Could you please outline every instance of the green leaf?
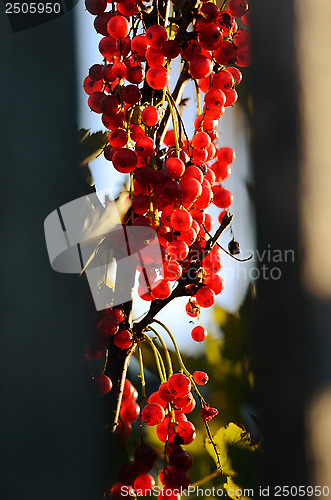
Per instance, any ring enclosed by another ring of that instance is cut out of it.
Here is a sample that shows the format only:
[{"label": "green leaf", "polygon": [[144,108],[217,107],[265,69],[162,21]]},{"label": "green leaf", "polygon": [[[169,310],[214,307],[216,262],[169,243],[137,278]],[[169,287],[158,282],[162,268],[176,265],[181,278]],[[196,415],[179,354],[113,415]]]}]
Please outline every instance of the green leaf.
[{"label": "green leaf", "polygon": [[80,166],[85,166],[91,161],[101,154],[108,141],[108,137],[109,133],[100,131],[91,134],[90,130],[80,129],[78,132],[78,141],[79,163]]},{"label": "green leaf", "polygon": [[[255,449],[256,445],[251,444],[250,434],[241,426],[232,422],[231,422],[225,427],[221,427],[213,437],[219,455],[223,473],[230,476],[236,475],[232,462],[229,456],[229,449],[235,446],[238,449]],[[214,448],[209,438],[206,438],[205,443],[206,449],[215,461],[216,465],[218,465]]]}]

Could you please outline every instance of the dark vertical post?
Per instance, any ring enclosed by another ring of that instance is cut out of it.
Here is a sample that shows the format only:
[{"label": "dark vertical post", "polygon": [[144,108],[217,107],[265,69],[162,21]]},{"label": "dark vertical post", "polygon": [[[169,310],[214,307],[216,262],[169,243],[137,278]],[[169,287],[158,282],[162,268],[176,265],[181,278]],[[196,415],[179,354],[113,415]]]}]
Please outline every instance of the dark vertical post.
[{"label": "dark vertical post", "polygon": [[80,196],[75,153],[75,73],[72,12],[44,24],[13,33],[3,7],[0,16],[0,36],[2,77],[0,83],[1,107],[1,129],[0,140],[1,162],[1,239],[0,250],[1,272],[1,325],[0,398],[1,402],[0,421],[1,444],[0,459],[0,497],[7,500],[22,499],[33,500],[86,499],[97,498],[97,475],[98,461],[97,434],[94,428],[93,406],[85,386],[82,359],[87,327],[81,299],[81,286],[77,276],[56,273],[50,268],[45,242],[43,224],[47,215],[60,206]]},{"label": "dark vertical post", "polygon": [[[305,327],[305,308],[300,277],[301,264],[299,250],[298,215],[299,148],[298,139],[298,90],[295,69],[295,55],[294,42],[295,30],[293,1],[280,2],[267,2],[263,0],[253,0],[251,4],[254,61],[250,72],[254,111],[253,126],[253,161],[255,170],[258,247],[260,253],[266,251],[261,267],[267,266],[269,278],[258,280],[257,289],[258,391],[263,438],[264,457],[260,483],[266,485],[304,485],[308,482],[305,452],[304,411],[308,396],[308,383],[310,372],[308,349],[308,333]],[[269,271],[274,268],[280,268],[281,276],[275,270],[273,280]],[[276,261],[276,251],[282,262]]]}]

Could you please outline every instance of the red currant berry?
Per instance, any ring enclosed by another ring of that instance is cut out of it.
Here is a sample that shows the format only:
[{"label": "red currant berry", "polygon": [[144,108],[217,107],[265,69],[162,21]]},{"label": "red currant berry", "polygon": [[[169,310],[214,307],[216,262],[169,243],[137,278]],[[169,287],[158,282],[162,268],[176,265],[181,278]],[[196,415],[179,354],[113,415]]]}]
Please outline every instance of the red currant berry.
[{"label": "red currant berry", "polygon": [[132,400],[129,400],[122,403],[120,410],[120,415],[123,421],[126,422],[133,422],[137,420],[140,412],[140,407],[136,402]]},{"label": "red currant berry", "polygon": [[177,446],[171,453],[169,456],[169,461],[172,467],[173,467],[180,470],[185,471],[189,470],[192,466],[193,461],[192,457],[189,452],[188,452],[181,447],[182,446]]},{"label": "red currant berry", "polygon": [[231,204],[233,200],[233,197],[231,193],[227,190],[218,185],[214,185],[212,188],[213,194],[213,203],[219,208],[228,208]]},{"label": "red currant berry", "polygon": [[148,107],[144,108],[141,114],[141,120],[148,126],[154,126],[159,122],[160,118],[160,116],[158,110],[155,106],[146,106]]},{"label": "red currant berry", "polygon": [[150,46],[154,48],[162,48],[162,47],[167,40],[168,36],[166,31],[164,27],[159,25],[152,25],[147,29],[146,33],[146,37]]},{"label": "red currant berry", "polygon": [[168,387],[167,382],[161,384],[158,391],[159,393],[160,398],[168,402],[172,401],[175,399],[175,395],[173,395],[170,391]]},{"label": "red currant berry", "polygon": [[199,385],[205,385],[208,381],[209,379],[208,374],[202,371],[195,371],[193,374],[194,381]]},{"label": "red currant berry", "polygon": [[192,220],[193,220],[191,215],[187,210],[183,209],[176,209],[171,215],[171,224],[174,230],[179,232],[186,231],[190,228],[192,224]]},{"label": "red currant berry", "polygon": [[186,259],[187,256],[189,252],[189,248],[187,244],[184,241],[180,240],[174,240],[168,245],[167,250],[168,255],[173,259],[179,261]]},{"label": "red currant berry", "polygon": [[107,30],[110,36],[116,39],[125,37],[129,34],[130,26],[128,21],[124,16],[118,15],[113,17],[108,21],[107,28]]},{"label": "red currant berry", "polygon": [[197,342],[202,342],[207,336],[207,331],[201,326],[197,326],[192,329],[191,334],[192,339]]},{"label": "red currant berry", "polygon": [[196,55],[190,62],[189,67],[189,71],[193,79],[199,79],[204,78],[211,74],[212,70],[212,64],[211,60],[206,57],[202,55]]},{"label": "red currant berry", "polygon": [[96,391],[100,394],[106,394],[110,392],[112,388],[112,383],[109,377],[103,374],[102,374],[95,376],[94,383]]},{"label": "red currant berry", "polygon": [[106,337],[110,337],[115,335],[117,332],[119,328],[119,324],[116,318],[107,316],[105,315],[98,321],[97,326],[98,332],[102,335]]},{"label": "red currant berry", "polygon": [[133,484],[135,492],[137,492],[138,496],[144,496],[149,494],[154,486],[155,482],[153,478],[150,474],[144,473],[143,474],[139,474],[136,478]]},{"label": "red currant berry", "polygon": [[135,152],[125,148],[121,148],[116,151],[113,156],[112,159],[113,164],[116,170],[122,173],[130,173],[136,168],[137,164],[137,156]]},{"label": "red currant berry", "polygon": [[174,59],[179,55],[180,51],[180,44],[175,40],[167,40],[162,47],[162,51],[165,57],[169,59]]},{"label": "red currant berry", "polygon": [[110,133],[108,137],[108,140],[111,146],[118,148],[121,148],[126,145],[128,140],[128,136],[127,132],[123,129],[117,128],[119,129],[115,129],[111,132]]},{"label": "red currant berry", "polygon": [[178,374],[173,374],[169,379],[167,383],[169,391],[176,397],[178,398],[186,396],[190,391],[191,389],[191,384],[190,380],[187,376],[180,373],[176,373]]},{"label": "red currant berry", "polygon": [[152,156],[154,153],[156,148],[154,140],[151,138],[147,136],[143,137],[137,141],[135,146],[135,150],[138,156],[145,158]]},{"label": "red currant berry", "polygon": [[185,171],[185,167],[184,163],[181,159],[177,158],[167,158],[164,163],[164,174],[173,179],[177,179],[181,177]]},{"label": "red currant berry", "polygon": [[175,260],[171,260],[169,261],[165,261],[162,265],[161,270],[161,274],[166,281],[175,281],[179,279],[182,274],[182,268],[179,263]]},{"label": "red currant berry", "polygon": [[147,425],[154,426],[160,423],[161,423],[165,416],[165,414],[164,410],[162,406],[156,403],[148,403],[150,404],[146,405],[142,411],[141,415],[142,419]]},{"label": "red currant berry", "polygon": [[204,288],[199,289],[196,295],[196,300],[198,304],[202,307],[206,308],[210,307],[214,304],[216,296],[215,295],[214,291],[208,288],[204,287]]},{"label": "red currant berry", "polygon": [[132,344],[133,339],[132,335],[128,330],[124,329],[122,329],[117,332],[114,337],[114,344],[121,349],[128,349]]},{"label": "red currant berry", "polygon": [[107,6],[107,0],[85,0],[85,6],[88,11],[89,12],[93,15],[98,15],[102,14],[105,10]]},{"label": "red currant berry", "polygon": [[157,90],[161,90],[163,89],[168,85],[170,77],[168,72],[167,69],[160,65],[161,66],[156,66],[148,69],[146,75],[146,81],[148,85],[152,88]]},{"label": "red currant berry", "polygon": [[232,16],[237,17],[242,17],[248,10],[249,6],[246,0],[230,0],[229,4],[228,5],[228,10]]}]

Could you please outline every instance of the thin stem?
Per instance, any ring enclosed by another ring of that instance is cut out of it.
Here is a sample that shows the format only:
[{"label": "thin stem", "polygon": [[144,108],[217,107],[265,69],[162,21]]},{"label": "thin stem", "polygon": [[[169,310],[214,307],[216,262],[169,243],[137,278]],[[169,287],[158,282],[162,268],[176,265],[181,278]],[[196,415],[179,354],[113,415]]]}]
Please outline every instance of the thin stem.
[{"label": "thin stem", "polygon": [[[224,252],[235,260],[239,262],[245,262],[250,260],[253,258],[253,254],[251,254],[248,258],[242,259],[240,259],[236,257],[229,252],[221,245],[218,242],[216,243]],[[207,234],[212,238],[211,234],[208,232],[204,224],[203,223],[203,227]]]},{"label": "thin stem", "polygon": [[213,447],[217,458],[218,468],[218,469],[222,475],[223,474],[222,465],[221,467],[220,457],[217,448],[216,444],[214,441],[212,436],[207,422],[205,420],[204,422],[208,436]]},{"label": "thin stem", "polygon": [[142,390],[142,399],[146,399],[146,398],[145,385],[146,387],[144,373],[143,360],[142,351],[140,346],[138,342],[137,346],[138,350],[138,354],[140,367],[140,374]]},{"label": "thin stem", "polygon": [[164,383],[166,380],[163,372],[164,368],[164,365],[163,367],[163,371],[160,362],[160,355],[158,351],[151,338],[146,334],[144,334],[143,337],[149,344],[150,345],[153,352],[157,368],[161,382],[162,383]]},{"label": "thin stem", "polygon": [[179,146],[178,135],[178,130],[176,121],[176,117],[173,106],[170,96],[170,95],[167,91],[166,96],[171,115],[173,126],[174,135],[176,147],[176,152],[177,158],[179,157],[180,145]]},{"label": "thin stem", "polygon": [[160,334],[153,328],[150,326],[149,325],[149,330],[153,331],[153,332],[157,337],[161,344],[165,353],[166,360],[167,364],[168,370],[167,369],[168,378],[173,374],[171,357],[164,341]]}]

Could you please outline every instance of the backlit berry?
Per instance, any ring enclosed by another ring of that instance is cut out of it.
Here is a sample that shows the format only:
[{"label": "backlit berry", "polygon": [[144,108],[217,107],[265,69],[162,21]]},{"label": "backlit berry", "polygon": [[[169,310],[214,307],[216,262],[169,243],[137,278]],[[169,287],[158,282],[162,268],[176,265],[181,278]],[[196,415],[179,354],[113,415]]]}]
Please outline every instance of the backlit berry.
[{"label": "backlit berry", "polygon": [[183,397],[187,395],[190,391],[191,389],[191,383],[189,378],[185,375],[178,373],[177,374],[173,374],[169,379],[167,384],[168,386],[169,391],[176,397]]}]

